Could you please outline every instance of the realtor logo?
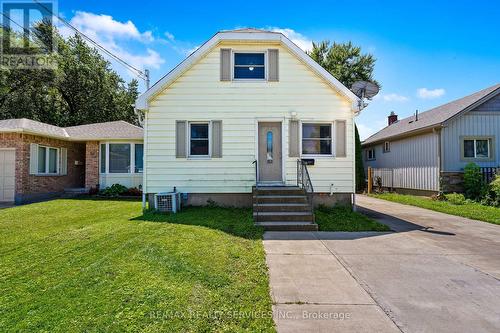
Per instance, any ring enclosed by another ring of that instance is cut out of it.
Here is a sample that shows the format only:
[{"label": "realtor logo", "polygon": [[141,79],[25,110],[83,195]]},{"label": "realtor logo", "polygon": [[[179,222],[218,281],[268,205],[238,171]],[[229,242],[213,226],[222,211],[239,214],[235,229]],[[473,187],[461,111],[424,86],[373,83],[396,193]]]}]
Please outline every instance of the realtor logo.
[{"label": "realtor logo", "polygon": [[54,35],[50,29],[40,29],[41,25],[52,28],[54,19],[57,17],[57,7],[55,1],[47,0],[0,0],[2,14],[0,18],[2,26],[2,39],[0,53],[0,66],[5,69],[54,69],[56,65],[55,57],[52,56],[56,49],[56,45]]}]

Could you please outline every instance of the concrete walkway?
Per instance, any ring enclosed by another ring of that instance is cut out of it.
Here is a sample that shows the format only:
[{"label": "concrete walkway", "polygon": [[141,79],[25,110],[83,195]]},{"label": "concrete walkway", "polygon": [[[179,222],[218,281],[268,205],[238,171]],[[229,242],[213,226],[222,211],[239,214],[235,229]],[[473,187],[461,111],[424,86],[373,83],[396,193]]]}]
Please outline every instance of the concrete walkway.
[{"label": "concrete walkway", "polygon": [[358,196],[357,203],[362,211],[387,224],[397,232],[391,233],[364,232],[360,233],[320,232],[267,232],[263,238],[269,270],[275,320],[279,332],[330,332],[334,331],[361,332],[500,332],[500,226],[480,222],[362,196]]}]

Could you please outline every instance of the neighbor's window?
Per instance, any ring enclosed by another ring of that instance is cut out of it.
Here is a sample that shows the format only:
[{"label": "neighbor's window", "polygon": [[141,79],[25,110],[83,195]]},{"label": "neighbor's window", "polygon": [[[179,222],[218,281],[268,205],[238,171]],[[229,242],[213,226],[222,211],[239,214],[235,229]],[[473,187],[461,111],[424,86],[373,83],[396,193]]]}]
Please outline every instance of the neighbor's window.
[{"label": "neighbor's window", "polygon": [[190,146],[189,155],[192,156],[209,156],[209,123],[190,123],[190,134],[189,139],[190,137],[189,148]]},{"label": "neighbor's window", "polygon": [[373,148],[366,150],[366,159],[369,160],[375,160],[376,158],[375,153],[375,149]]},{"label": "neighbor's window", "polygon": [[100,172],[104,174],[105,173],[143,173],[143,144],[135,143],[101,143],[100,148]]},{"label": "neighbor's window", "polygon": [[114,144],[109,144],[109,173],[130,173],[130,169],[131,157],[130,158],[131,151],[130,144],[116,143],[112,143]]},{"label": "neighbor's window", "polygon": [[135,153],[134,157],[135,161],[135,173],[142,173],[143,171],[143,144],[135,144]]},{"label": "neighbor's window", "polygon": [[332,155],[332,124],[323,124],[304,123],[302,126],[302,154],[311,155]]},{"label": "neighbor's window", "polygon": [[388,141],[384,142],[384,153],[390,152],[390,143],[391,142]]},{"label": "neighbor's window", "polygon": [[490,146],[491,138],[479,138],[475,139],[472,138],[468,139],[464,139],[463,144],[463,158],[476,158],[481,159],[486,158],[490,158]]},{"label": "neighbor's window", "polygon": [[38,149],[38,174],[57,174],[59,170],[58,164],[58,160],[59,150],[56,148],[47,147],[39,146]]},{"label": "neighbor's window", "polygon": [[100,147],[100,165],[101,173],[105,173],[106,171],[106,144],[101,144]]},{"label": "neighbor's window", "polygon": [[265,53],[234,53],[234,79],[265,79]]}]

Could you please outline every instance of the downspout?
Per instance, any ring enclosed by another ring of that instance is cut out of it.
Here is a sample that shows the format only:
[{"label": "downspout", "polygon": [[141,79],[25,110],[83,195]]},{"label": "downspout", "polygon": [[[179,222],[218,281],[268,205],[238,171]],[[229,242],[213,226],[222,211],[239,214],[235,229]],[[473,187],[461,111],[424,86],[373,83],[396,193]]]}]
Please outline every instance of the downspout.
[{"label": "downspout", "polygon": [[433,131],[438,137],[438,148],[437,152],[438,166],[438,191],[441,192],[442,190],[441,182],[442,164],[442,129],[440,128],[434,128]]},{"label": "downspout", "polygon": [[142,202],[142,209],[145,210],[146,208],[147,184],[147,150],[148,152],[147,146],[147,142],[148,134],[147,136],[148,124],[148,110],[144,110],[144,122],[143,153],[143,175]]}]

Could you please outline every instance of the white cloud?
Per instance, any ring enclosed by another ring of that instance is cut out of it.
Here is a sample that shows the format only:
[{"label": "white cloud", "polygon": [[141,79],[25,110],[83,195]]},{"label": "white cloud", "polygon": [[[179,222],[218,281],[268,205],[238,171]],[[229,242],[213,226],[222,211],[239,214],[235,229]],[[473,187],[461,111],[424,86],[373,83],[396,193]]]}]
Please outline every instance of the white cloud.
[{"label": "white cloud", "polygon": [[303,50],[306,51],[310,51],[312,48],[312,40],[290,28],[268,27],[270,28],[264,28],[264,30],[269,30],[275,32],[279,32],[286,36],[288,38]]},{"label": "white cloud", "polygon": [[390,102],[405,102],[409,100],[409,98],[405,96],[394,93],[390,93],[392,94],[386,94],[382,95],[382,99],[385,101]]},{"label": "white cloud", "polygon": [[91,30],[96,33],[105,35],[107,37],[118,37],[135,39],[145,41],[152,41],[153,39],[151,31],[140,32],[132,21],[122,22],[114,20],[112,16],[101,14],[97,14],[81,11],[77,11],[71,20],[71,23],[75,26],[87,30]]},{"label": "white cloud", "polygon": [[423,99],[432,99],[440,97],[444,95],[445,93],[445,89],[441,88],[434,89],[420,88],[417,91],[417,96]]},{"label": "white cloud", "polygon": [[[134,41],[144,45],[150,43],[155,40],[151,31],[147,31],[141,32],[132,21],[122,22],[115,20],[112,16],[79,11],[77,11],[75,15],[71,18],[70,23],[87,36],[105,48],[135,67],[140,69],[149,68],[158,69],[165,61],[159,53],[148,47],[145,53],[137,53],[130,51],[131,47],[127,42]],[[74,31],[62,24],[59,28],[62,35],[66,37],[74,35]],[[112,59],[106,58],[112,62]]]},{"label": "white cloud", "polygon": [[165,37],[170,41],[174,41],[175,40],[175,36],[171,33],[167,31],[167,32],[164,33]]}]

